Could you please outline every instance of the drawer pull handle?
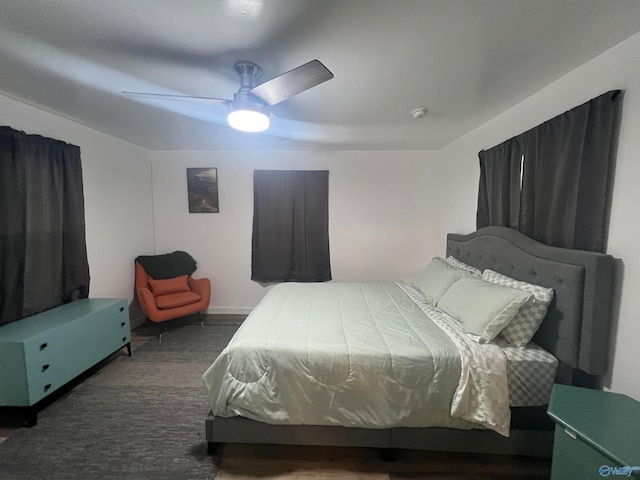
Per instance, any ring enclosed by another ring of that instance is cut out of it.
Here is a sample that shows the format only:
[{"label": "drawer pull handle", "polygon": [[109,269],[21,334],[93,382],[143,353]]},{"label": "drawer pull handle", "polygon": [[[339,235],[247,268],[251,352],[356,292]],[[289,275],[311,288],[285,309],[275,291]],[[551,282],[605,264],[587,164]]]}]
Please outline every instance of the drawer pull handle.
[{"label": "drawer pull handle", "polygon": [[40,351],[45,350],[43,349],[47,348],[48,344],[46,343],[44,343],[40,345]]},{"label": "drawer pull handle", "polygon": [[122,340],[122,342],[125,342],[127,339],[127,337],[123,337]]},{"label": "drawer pull handle", "polygon": [[42,366],[41,372],[45,372],[50,366],[49,364],[46,364]]},{"label": "drawer pull handle", "polygon": [[125,326],[125,322],[121,322],[121,327],[124,327]]},{"label": "drawer pull handle", "polygon": [[43,391],[46,392],[51,388],[51,384],[47,384],[46,386],[45,384]]},{"label": "drawer pull handle", "polygon": [[123,312],[124,311],[124,307],[120,307],[120,312]]}]

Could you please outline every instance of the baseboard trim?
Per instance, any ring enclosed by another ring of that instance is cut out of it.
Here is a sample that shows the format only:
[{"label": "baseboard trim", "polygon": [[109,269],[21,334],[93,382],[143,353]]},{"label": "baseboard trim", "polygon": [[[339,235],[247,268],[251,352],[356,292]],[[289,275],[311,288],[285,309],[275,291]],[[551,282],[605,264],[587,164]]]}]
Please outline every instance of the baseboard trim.
[{"label": "baseboard trim", "polygon": [[247,315],[252,312],[253,308],[249,307],[211,307],[206,310],[206,314],[222,314],[243,315]]},{"label": "baseboard trim", "polygon": [[[208,314],[227,315],[237,315],[246,317],[254,309],[249,307],[209,307],[206,311],[202,312]],[[132,330],[143,325],[148,320],[143,316],[139,316],[133,317],[133,315],[130,319],[131,328]]]}]

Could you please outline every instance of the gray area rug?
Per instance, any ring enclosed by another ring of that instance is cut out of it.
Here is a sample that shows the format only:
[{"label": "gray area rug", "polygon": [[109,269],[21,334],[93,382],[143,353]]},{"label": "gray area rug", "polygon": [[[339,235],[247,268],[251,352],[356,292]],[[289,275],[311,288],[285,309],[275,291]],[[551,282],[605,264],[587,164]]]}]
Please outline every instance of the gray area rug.
[{"label": "gray area rug", "polygon": [[83,479],[190,480],[215,479],[221,452],[208,455],[204,421],[208,411],[206,393],[201,377],[238,328],[238,324],[219,325],[207,323],[203,329],[199,324],[181,326],[163,333],[161,344],[153,337],[134,352],[132,357],[120,356],[39,413],[37,426],[16,430],[0,447],[0,477],[4,480],[48,479],[63,480]]}]

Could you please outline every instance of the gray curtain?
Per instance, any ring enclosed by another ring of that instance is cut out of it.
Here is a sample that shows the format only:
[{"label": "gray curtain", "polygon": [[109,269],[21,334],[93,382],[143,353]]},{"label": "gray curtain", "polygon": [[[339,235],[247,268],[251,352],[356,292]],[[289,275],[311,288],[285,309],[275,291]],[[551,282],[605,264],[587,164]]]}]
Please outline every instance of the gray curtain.
[{"label": "gray curtain", "polygon": [[309,171],[255,170],[254,175],[254,208],[252,246],[252,280],[263,282],[278,282],[289,281],[310,282],[331,280],[328,228],[328,171]]},{"label": "gray curtain", "polygon": [[517,138],[503,143],[489,150],[479,152],[480,164],[480,175],[477,220],[477,225],[488,226],[503,226],[518,229],[519,225],[520,201],[520,170],[522,155],[522,148]]},{"label": "gray curtain", "polygon": [[[605,93],[485,152],[479,154],[481,171],[478,201],[477,226],[504,225],[505,209],[509,212],[510,226],[543,243],[560,247],[605,252],[606,248],[617,138],[622,100],[621,92],[617,90]],[[524,170],[513,169],[514,159],[524,154]],[[513,191],[519,181],[522,174],[522,187],[520,193]]]},{"label": "gray curtain", "polygon": [[89,295],[89,270],[86,251],[82,173],[79,147],[37,135],[31,135],[6,127],[0,127],[0,324],[5,324]]}]

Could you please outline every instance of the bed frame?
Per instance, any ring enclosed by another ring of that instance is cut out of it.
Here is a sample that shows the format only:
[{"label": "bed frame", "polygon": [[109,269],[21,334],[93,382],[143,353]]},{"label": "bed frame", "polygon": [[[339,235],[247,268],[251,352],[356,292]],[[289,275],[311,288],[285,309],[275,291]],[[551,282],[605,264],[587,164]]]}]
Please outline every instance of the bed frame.
[{"label": "bed frame", "polygon": [[[481,269],[488,268],[517,279],[554,288],[555,295],[544,322],[534,338],[535,342],[556,356],[561,361],[557,382],[575,384],[576,372],[585,372],[590,376],[602,375],[606,369],[607,351],[612,305],[613,258],[605,254],[552,247],[535,241],[514,230],[503,227],[486,227],[468,235],[448,234],[446,253]],[[552,424],[547,417],[545,407],[532,408],[512,408],[512,425],[510,438],[505,438],[490,430],[460,430],[434,427],[424,428],[365,429],[330,426],[272,425],[240,417],[227,418],[217,417],[210,413],[206,419],[206,437],[211,452],[220,443],[244,443],[347,446],[415,449],[536,456],[551,456],[553,441]]]}]

